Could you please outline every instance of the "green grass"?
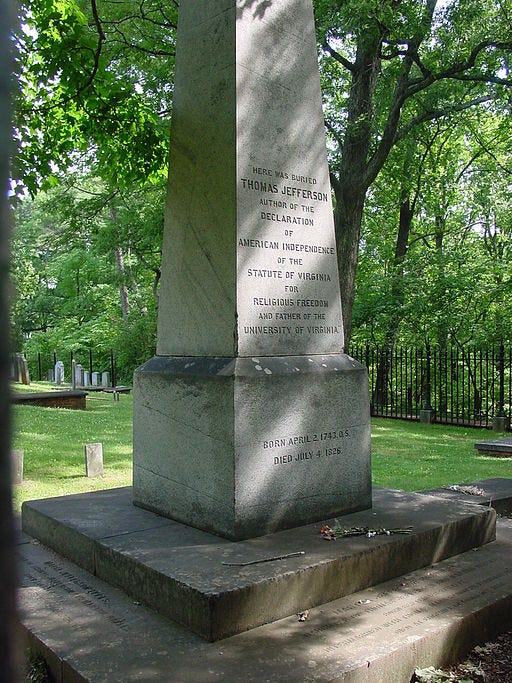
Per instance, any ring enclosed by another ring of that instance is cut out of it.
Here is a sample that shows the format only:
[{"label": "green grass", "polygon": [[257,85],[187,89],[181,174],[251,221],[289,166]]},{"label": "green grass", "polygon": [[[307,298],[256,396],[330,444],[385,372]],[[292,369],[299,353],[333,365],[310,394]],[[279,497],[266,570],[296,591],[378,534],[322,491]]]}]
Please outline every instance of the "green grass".
[{"label": "green grass", "polygon": [[402,489],[408,491],[419,490],[454,484],[461,484],[488,478],[501,477],[512,478],[512,459],[479,456],[474,446],[475,442],[503,436],[489,430],[440,425],[436,424],[432,425],[388,419],[373,419],[372,424],[372,463],[373,483],[379,486]]},{"label": "green grass", "polygon": [[[25,500],[131,485],[132,477],[132,413],[133,401],[131,395],[121,395],[119,401],[114,401],[112,395],[99,392],[88,394],[86,411],[19,405],[13,406],[13,448],[24,450],[24,483],[15,487],[14,494],[15,509],[19,509]],[[104,476],[92,479],[85,476],[84,444],[98,442],[103,443]],[[32,391],[48,390],[49,386],[42,383],[32,383]]]},{"label": "green grass", "polygon": [[[111,394],[89,393],[86,411],[49,408],[17,405],[13,407],[14,429],[13,447],[24,450],[24,483],[14,489],[15,506],[18,510],[24,500],[130,485],[132,480],[132,414],[133,400],[131,395],[121,395],[119,402],[114,401]],[[406,490],[418,490],[497,477],[512,477],[512,460],[478,456],[473,444],[477,441],[494,438],[491,431],[439,425],[430,425],[387,419],[374,419],[372,423],[372,463],[373,481],[375,485]],[[95,479],[85,477],[84,443],[99,442],[103,444],[105,476]],[[30,388],[34,391],[48,390],[51,386],[47,383],[33,383]]]}]

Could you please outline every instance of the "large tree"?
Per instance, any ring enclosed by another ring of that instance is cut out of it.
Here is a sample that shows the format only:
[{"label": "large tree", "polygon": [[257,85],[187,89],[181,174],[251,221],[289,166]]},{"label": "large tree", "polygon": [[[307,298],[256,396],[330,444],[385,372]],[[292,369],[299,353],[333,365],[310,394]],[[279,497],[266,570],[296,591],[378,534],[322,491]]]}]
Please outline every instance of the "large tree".
[{"label": "large tree", "polygon": [[[398,143],[414,144],[423,125],[476,107],[502,111],[508,108],[508,61],[512,45],[512,0],[314,0],[320,45],[327,125],[330,133],[331,177],[335,198],[335,218],[346,340],[350,340],[355,286],[362,222],[368,194]],[[178,5],[176,1],[142,0],[134,4],[128,1],[66,0],[28,0],[20,4],[22,27],[17,37],[19,82],[16,119],[18,176],[32,192],[55,181],[65,166],[82,164],[100,177],[113,192],[151,178],[159,179],[165,171],[171,106],[175,39]],[[129,292],[125,284],[124,259],[117,243],[117,267],[125,314],[129,309]],[[402,198],[402,236],[410,229],[406,193],[411,191],[404,180]],[[394,237],[396,270],[400,274],[403,242]],[[111,224],[117,224],[117,208],[111,206]]]},{"label": "large tree", "polygon": [[507,0],[453,0],[441,3],[436,0],[318,0],[316,4],[320,36],[323,41],[327,104],[327,124],[334,146],[331,179],[336,201],[335,220],[345,332],[347,342],[350,338],[361,226],[367,193],[385,164],[393,147],[424,122],[447,117],[458,111],[477,106],[492,107],[512,83],[508,76],[507,64],[512,50],[512,4]]}]

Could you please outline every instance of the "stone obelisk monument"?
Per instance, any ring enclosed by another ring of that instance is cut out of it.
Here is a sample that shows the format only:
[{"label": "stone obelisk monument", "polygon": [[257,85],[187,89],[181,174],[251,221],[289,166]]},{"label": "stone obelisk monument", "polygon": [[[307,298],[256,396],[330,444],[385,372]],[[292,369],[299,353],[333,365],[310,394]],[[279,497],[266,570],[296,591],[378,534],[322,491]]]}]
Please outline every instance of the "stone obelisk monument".
[{"label": "stone obelisk monument", "polygon": [[232,539],[243,539],[371,507],[369,399],[366,370],[343,352],[343,334],[338,273],[316,47],[311,0],[182,0],[180,5],[169,179],[159,310],[157,355],[136,371],[134,385],[134,503],[161,514]]}]

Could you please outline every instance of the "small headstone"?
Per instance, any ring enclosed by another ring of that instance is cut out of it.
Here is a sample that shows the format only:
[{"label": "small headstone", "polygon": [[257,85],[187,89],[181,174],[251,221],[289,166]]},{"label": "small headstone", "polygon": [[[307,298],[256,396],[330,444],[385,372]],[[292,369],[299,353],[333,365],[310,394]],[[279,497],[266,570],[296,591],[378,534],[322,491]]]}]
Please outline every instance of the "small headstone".
[{"label": "small headstone", "polygon": [[55,365],[54,373],[55,375],[55,382],[58,386],[64,383],[64,363],[61,361],[57,361]]},{"label": "small headstone", "polygon": [[72,389],[75,390],[76,388],[76,365],[75,360],[72,360],[71,369],[71,377]]},{"label": "small headstone", "polygon": [[25,357],[21,354],[16,354],[17,376],[17,380],[18,382],[26,385],[30,385],[30,380],[27,361]]},{"label": "small headstone", "polygon": [[90,372],[84,370],[83,373],[83,386],[85,387],[90,386]]},{"label": "small headstone", "polygon": [[24,451],[15,449],[11,451],[11,476],[13,485],[21,484],[23,481],[23,467]]},{"label": "small headstone", "polygon": [[83,368],[80,364],[76,364],[75,369],[75,380],[76,386],[81,387],[83,386],[84,378],[84,372]]},{"label": "small headstone", "polygon": [[15,353],[13,360],[13,380],[17,383],[22,383],[21,370],[21,354]]},{"label": "small headstone", "polygon": [[109,372],[105,372],[107,371],[101,373],[101,383],[103,387],[107,387],[110,386],[110,376]]},{"label": "small headstone", "polygon": [[493,431],[498,432],[505,432],[509,430],[510,424],[510,420],[507,416],[503,415],[494,415],[492,423],[492,427]]},{"label": "small headstone", "polygon": [[49,382],[54,383],[55,381],[55,374],[53,369],[51,368],[49,368],[47,374],[47,378]]},{"label": "small headstone", "polygon": [[91,444],[85,444],[85,459],[86,473],[87,477],[93,477],[102,476],[104,472],[103,467],[103,458],[102,443],[93,443]]},{"label": "small headstone", "polygon": [[97,386],[99,385],[100,377],[100,373],[98,372],[93,372],[91,378],[92,386]]},{"label": "small headstone", "polygon": [[421,409],[419,412],[419,419],[420,423],[429,424],[433,423],[435,418],[435,411],[431,409]]}]

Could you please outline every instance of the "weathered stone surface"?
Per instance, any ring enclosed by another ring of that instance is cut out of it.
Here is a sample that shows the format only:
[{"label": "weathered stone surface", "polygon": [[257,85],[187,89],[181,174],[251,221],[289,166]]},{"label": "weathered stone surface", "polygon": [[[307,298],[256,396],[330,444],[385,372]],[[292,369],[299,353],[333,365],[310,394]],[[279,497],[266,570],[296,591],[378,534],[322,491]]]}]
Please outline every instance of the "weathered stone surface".
[{"label": "weathered stone surface", "polygon": [[480,455],[499,457],[512,457],[512,437],[503,437],[505,438],[488,440],[475,443],[475,447]]},{"label": "weathered stone surface", "polygon": [[497,542],[459,556],[310,610],[306,621],[300,622],[293,616],[217,643],[207,643],[127,597],[118,590],[91,576],[39,545],[25,544],[19,548],[21,576],[20,600],[22,625],[31,644],[47,658],[56,682],[88,680],[92,683],[127,683],[133,681],[174,681],[178,683],[221,681],[275,682],[298,681],[347,681],[351,683],[409,683],[415,667],[443,666],[461,657],[475,645],[512,626],[512,577],[509,563],[512,550],[512,526],[510,520],[499,520]]},{"label": "weathered stone surface", "polygon": [[346,355],[313,356],[306,357],[216,358],[154,358],[136,372],[134,383],[134,500],[138,504],[178,520],[232,539],[248,538],[371,506],[370,423],[366,369]]},{"label": "weathered stone surface", "polygon": [[158,328],[157,356],[137,371],[134,386],[134,500],[139,505],[231,539],[244,539],[371,506],[369,401],[365,368],[344,354],[339,282],[312,4],[309,0],[284,0],[257,4],[189,2],[181,2],[178,31],[167,216],[164,234]]},{"label": "weathered stone surface", "polygon": [[[373,509],[348,515],[336,523],[345,527],[394,528],[412,526],[412,533],[368,538],[360,536],[327,542],[319,534],[319,523],[240,542],[228,541],[137,508],[131,504],[131,490],[127,488],[30,502],[23,505],[23,527],[24,531],[146,604],[186,626],[208,640],[216,640],[327,602],[374,584],[493,540],[496,514],[493,509],[421,495],[376,489]],[[253,563],[258,560],[290,554],[295,556],[282,560]]]},{"label": "weathered stone surface", "polygon": [[183,2],[180,7],[173,114],[169,195],[169,217],[164,236],[157,353],[161,355],[226,356],[325,354],[342,352],[343,342],[338,275],[312,5],[302,0],[286,0],[268,3],[259,11],[230,2],[210,13],[203,2]]},{"label": "weathered stone surface", "polygon": [[103,448],[102,443],[92,443],[90,444],[85,444],[84,449],[86,476],[92,478],[104,475],[103,462]]},{"label": "weathered stone surface", "polygon": [[12,484],[17,485],[21,484],[23,481],[23,472],[24,450],[14,449],[11,452],[11,476]]},{"label": "weathered stone surface", "polygon": [[[432,496],[439,496],[456,501],[470,502],[486,506],[491,506],[500,514],[507,514],[512,512],[512,479],[504,478],[493,478],[491,479],[481,480],[461,485],[456,485],[449,488],[445,487],[421,491],[417,493]],[[473,493],[474,488],[477,492]]]}]

